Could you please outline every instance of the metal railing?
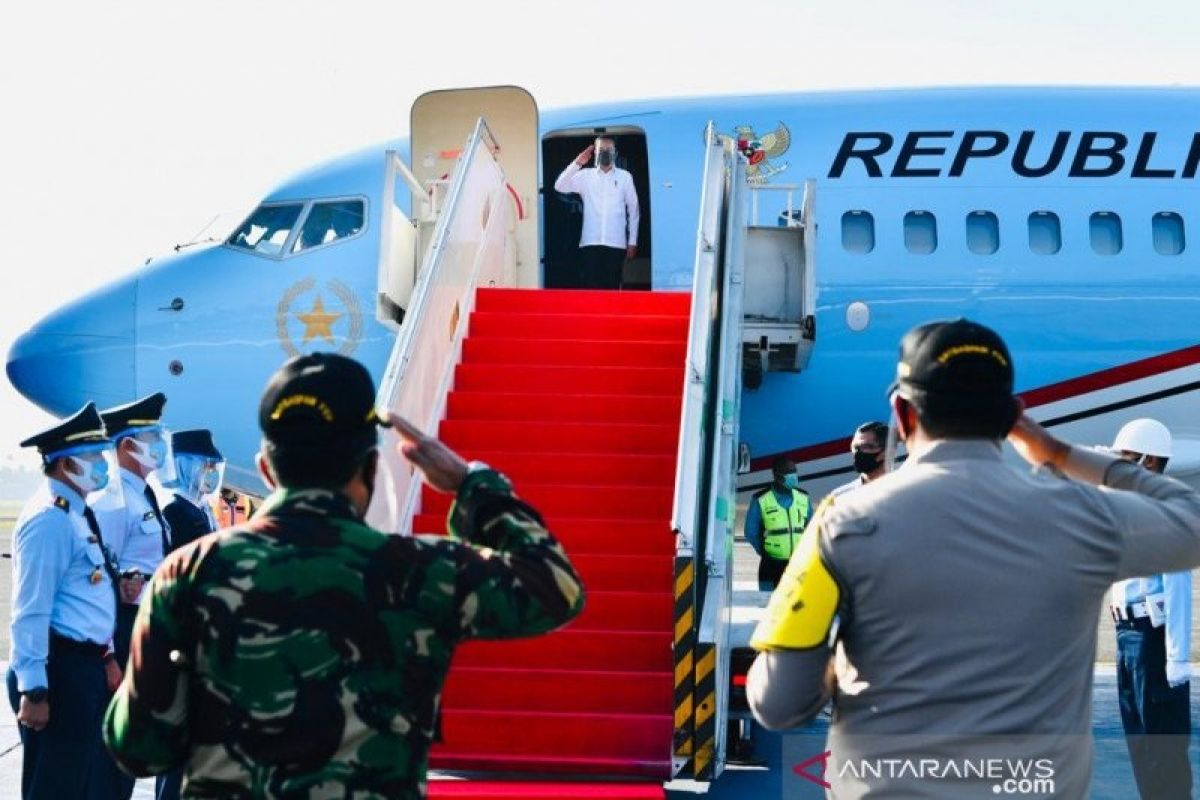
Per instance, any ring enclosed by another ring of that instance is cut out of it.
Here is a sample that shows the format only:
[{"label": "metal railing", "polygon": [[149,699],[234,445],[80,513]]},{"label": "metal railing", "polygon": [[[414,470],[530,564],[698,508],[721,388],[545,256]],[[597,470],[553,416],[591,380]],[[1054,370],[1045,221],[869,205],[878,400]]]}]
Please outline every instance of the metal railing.
[{"label": "metal railing", "polygon": [[[399,333],[380,384],[376,405],[381,412],[401,415],[426,432],[434,432],[444,412],[478,285],[505,285],[505,248],[508,237],[510,206],[506,200],[504,174],[495,158],[498,146],[482,117],[477,123],[457,164]],[[376,482],[376,496],[367,519],[378,529],[405,534],[411,533],[413,515],[418,511],[421,481],[396,449],[397,436],[388,430],[381,447],[381,466]]]}]

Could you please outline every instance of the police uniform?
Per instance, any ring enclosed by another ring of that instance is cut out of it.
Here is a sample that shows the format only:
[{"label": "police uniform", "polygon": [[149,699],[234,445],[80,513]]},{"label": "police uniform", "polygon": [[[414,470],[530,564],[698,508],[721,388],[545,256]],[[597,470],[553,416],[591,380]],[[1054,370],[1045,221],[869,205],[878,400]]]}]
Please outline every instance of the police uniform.
[{"label": "police uniform", "polygon": [[[80,490],[62,481],[49,477],[24,507],[13,533],[12,653],[7,679],[10,701],[15,713],[23,693],[36,703],[46,698],[50,705],[49,724],[38,733],[19,725],[23,745],[22,796],[26,800],[78,800],[86,796],[89,773],[102,747],[98,733],[107,696],[104,661],[113,631],[115,614],[114,567],[104,545],[102,533]],[[20,443],[38,448],[46,466],[63,457],[111,448],[100,417],[91,403],[59,425]]]},{"label": "police uniform", "polygon": [[[113,541],[121,574],[137,571],[149,578],[170,549],[168,528],[153,490],[142,476],[122,466],[119,471],[124,502],[117,508],[97,509],[106,533]],[[101,412],[107,432],[118,448],[122,439],[148,431],[161,431],[161,419],[166,400],[165,394],[157,393],[133,402]],[[135,618],[138,612],[138,602],[127,603],[118,598],[116,627],[113,640],[114,653],[123,670],[128,668],[129,644]],[[121,771],[105,752],[101,759],[101,772],[107,772],[111,788],[96,794],[93,800],[127,800],[133,795],[134,779]]]},{"label": "police uniform", "polygon": [[[837,677],[825,775],[835,797],[993,798],[1004,776],[974,774],[961,765],[984,758],[1011,759],[1052,780],[1054,797],[1086,797],[1091,772],[1091,703],[1096,619],[1108,587],[1115,579],[1200,564],[1200,494],[1181,483],[1094,451],[1071,448],[1061,470],[1076,480],[1065,480],[1055,471],[1028,473],[1005,464],[999,442],[988,438],[937,439],[913,454],[898,470],[851,493],[823,502],[751,642],[761,652],[748,677],[748,695],[756,717],[770,728],[789,728],[810,719],[830,697],[825,673],[832,660]],[[923,402],[999,408],[1012,391],[1011,359],[998,335],[963,320],[930,330],[918,328],[902,341],[897,391],[920,409]],[[908,773],[871,772],[882,762],[911,765]],[[934,777],[920,773],[922,761],[937,760]]]},{"label": "police uniform", "polygon": [[[155,774],[185,764],[185,797],[242,797],[252,785],[263,797],[358,796],[416,800],[423,797],[428,752],[436,732],[440,691],[456,644],[466,638],[532,635],[559,627],[583,610],[583,588],[566,555],[533,509],[515,497],[508,482],[493,470],[472,469],[459,488],[448,525],[456,537],[396,537],[371,529],[345,494],[327,489],[280,489],[248,523],[201,539],[171,554],[154,577],[133,634],[131,670],[105,716],[105,741],[119,762],[135,775]],[[357,465],[377,446],[373,382],[363,366],[333,354],[315,354],[291,359],[269,382],[258,415],[272,460],[287,453]]]},{"label": "police uniform", "polygon": [[755,493],[749,506],[745,524],[745,537],[760,557],[758,579],[761,590],[770,590],[775,588],[811,517],[812,511],[809,495],[799,488],[792,488],[785,494],[779,492],[772,486]]}]

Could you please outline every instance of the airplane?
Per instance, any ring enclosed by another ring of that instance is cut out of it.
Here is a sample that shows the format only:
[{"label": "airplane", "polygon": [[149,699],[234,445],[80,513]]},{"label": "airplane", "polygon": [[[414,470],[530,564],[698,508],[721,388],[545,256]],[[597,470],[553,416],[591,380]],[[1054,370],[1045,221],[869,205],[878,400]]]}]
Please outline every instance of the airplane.
[{"label": "airplane", "polygon": [[[967,315],[1002,330],[1015,355],[1018,383],[1028,405],[1081,441],[1104,442],[1127,419],[1148,415],[1164,419],[1181,445],[1172,470],[1187,477],[1200,470],[1200,431],[1193,409],[1200,349],[1192,321],[1196,272],[1187,234],[1200,228],[1191,198],[1200,158],[1200,135],[1181,112],[1198,99],[1192,89],[950,88],[626,101],[548,111],[538,119],[539,169],[513,191],[524,212],[539,204],[543,223],[528,244],[526,285],[568,286],[581,215],[578,200],[552,191],[553,179],[598,132],[616,138],[621,164],[633,174],[643,210],[638,259],[627,268],[626,288],[690,289],[703,125],[710,119],[749,157],[749,181],[765,184],[815,182],[815,309],[798,322],[813,347],[803,370],[760,368],[751,346],[740,428],[752,462],[741,488],[765,485],[773,456],[790,454],[815,496],[852,477],[847,440],[858,423],[883,418],[897,341],[907,328],[931,318]],[[241,490],[262,492],[252,461],[259,440],[251,409],[268,374],[290,354],[333,348],[361,359],[380,378],[394,332],[371,314],[377,300],[376,268],[385,208],[378,202],[385,150],[407,155],[409,140],[397,139],[316,166],[280,183],[224,242],[159,258],[46,316],[13,344],[6,371],[17,391],[51,413],[65,415],[92,398],[102,405],[167,391],[174,426],[212,428],[230,462],[227,480]],[[436,179],[450,172],[455,152],[438,152],[413,165]],[[765,296],[746,312],[769,317],[780,310]],[[784,199],[777,195],[766,222],[784,221]]]},{"label": "airplane", "polygon": [[625,268],[624,289],[691,292],[712,231],[704,226],[713,130],[740,160],[738,176],[750,190],[737,358],[740,351],[740,492],[764,486],[774,457],[789,455],[814,497],[853,477],[848,437],[862,421],[887,418],[886,388],[893,376],[898,342],[906,330],[929,319],[968,316],[1000,330],[1014,355],[1019,392],[1034,415],[1075,441],[1105,442],[1130,418],[1152,415],[1169,425],[1176,441],[1172,472],[1192,481],[1200,474],[1200,439],[1193,413],[1199,380],[1194,258],[1186,237],[1200,222],[1188,201],[1200,162],[1200,133],[1180,121],[1200,96],[1194,89],[955,88],[624,101],[540,112],[520,92],[500,92],[481,108],[453,106],[455,93],[430,93],[414,103],[412,134],[317,166],[279,184],[221,243],[172,254],[54,312],[14,342],[8,358],[8,378],[23,395],[52,413],[69,413],[90,399],[103,406],[163,390],[173,427],[209,427],[229,459],[227,481],[240,490],[262,493],[252,458],[260,443],[254,412],[265,379],[290,355],[320,349],[354,355],[386,386],[395,369],[393,348],[416,301],[422,258],[438,246],[437,209],[451,205],[465,148],[458,146],[478,115],[495,127],[513,220],[512,285],[570,288],[581,217],[578,199],[552,191],[555,176],[598,135],[613,137],[642,203],[638,258]]}]

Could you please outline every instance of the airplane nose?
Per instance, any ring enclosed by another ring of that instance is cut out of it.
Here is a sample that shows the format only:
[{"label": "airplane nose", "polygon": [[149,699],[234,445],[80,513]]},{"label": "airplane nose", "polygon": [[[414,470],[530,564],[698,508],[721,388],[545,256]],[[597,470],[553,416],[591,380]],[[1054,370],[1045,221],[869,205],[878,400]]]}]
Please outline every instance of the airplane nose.
[{"label": "airplane nose", "polygon": [[11,383],[21,394],[52,414],[64,416],[77,410],[91,399],[101,408],[133,399],[135,388],[134,328],[136,307],[136,281],[123,281],[99,289],[53,312],[15,340],[8,354],[7,374]]}]

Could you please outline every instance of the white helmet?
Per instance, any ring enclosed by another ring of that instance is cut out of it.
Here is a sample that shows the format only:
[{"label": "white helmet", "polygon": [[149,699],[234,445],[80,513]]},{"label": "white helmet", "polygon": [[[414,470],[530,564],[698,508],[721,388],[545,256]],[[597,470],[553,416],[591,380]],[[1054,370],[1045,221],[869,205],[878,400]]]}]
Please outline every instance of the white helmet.
[{"label": "white helmet", "polygon": [[1170,458],[1172,454],[1172,439],[1170,431],[1162,422],[1148,418],[1140,418],[1125,424],[1116,435],[1111,448],[1115,451],[1125,451],[1164,458]]}]

